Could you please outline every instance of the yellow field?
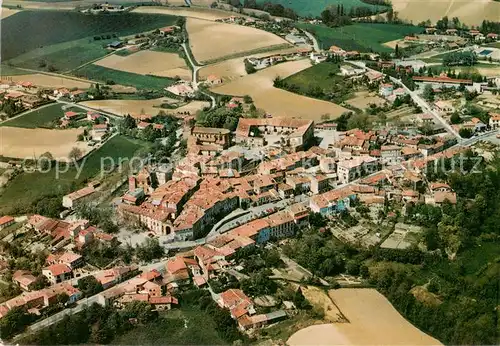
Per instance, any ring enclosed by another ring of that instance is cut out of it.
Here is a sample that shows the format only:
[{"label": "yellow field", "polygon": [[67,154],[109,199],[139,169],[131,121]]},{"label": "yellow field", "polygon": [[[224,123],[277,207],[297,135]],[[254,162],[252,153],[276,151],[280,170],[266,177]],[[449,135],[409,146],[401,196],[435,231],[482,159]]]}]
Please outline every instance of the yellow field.
[{"label": "yellow field", "polygon": [[4,7],[0,8],[1,14],[1,18],[3,19],[8,17],[19,12],[18,10],[14,10],[7,8],[2,8]]},{"label": "yellow field", "polygon": [[17,75],[11,76],[1,76],[0,79],[6,79],[18,82],[26,81],[27,82],[32,82],[34,85],[52,88],[57,88],[64,87],[69,89],[72,88],[76,88],[85,89],[90,87],[90,82],[85,82],[82,80],[78,80],[62,77],[57,77],[52,75],[40,74]]},{"label": "yellow field", "polygon": [[333,118],[337,117],[348,110],[340,106],[330,102],[315,99],[296,94],[273,87],[273,80],[278,76],[284,78],[303,70],[311,66],[310,60],[298,60],[279,64],[250,75],[244,76],[224,85],[215,87],[211,90],[216,93],[237,96],[251,95],[256,107],[261,108],[275,117],[289,117],[316,120],[320,120],[322,114],[328,114]]},{"label": "yellow field", "polygon": [[376,95],[371,96],[369,92],[363,91],[365,92],[358,92],[356,93],[354,98],[347,100],[346,103],[352,106],[362,110],[368,108],[370,104],[375,104],[379,106],[384,104],[386,101],[382,98]]},{"label": "yellow field", "polygon": [[[189,17],[208,20],[214,21],[218,19],[230,17],[231,13],[215,9],[195,8],[181,7],[183,8],[167,7],[155,7],[145,6],[143,7],[139,7],[133,10],[133,12],[143,13],[158,14],[165,14],[178,16]],[[185,5],[184,0],[178,0],[183,3],[179,5]],[[168,1],[173,5],[176,5],[172,1]],[[210,3],[206,4],[210,6]]]},{"label": "yellow field", "polygon": [[312,305],[320,308],[324,310],[325,320],[329,322],[342,322],[342,314],[332,301],[330,297],[322,290],[316,287],[312,286],[308,286],[306,287],[302,287],[301,289],[304,296]]},{"label": "yellow field", "polygon": [[184,59],[180,58],[178,54],[172,53],[151,51],[147,50],[143,50],[136,53],[126,56],[110,55],[94,63],[94,64],[108,68],[144,75],[153,75],[163,77],[168,77],[173,78],[177,76],[185,80],[191,80],[191,70],[187,67]]},{"label": "yellow field", "polygon": [[204,62],[231,55],[282,44],[288,44],[285,40],[273,34],[260,30],[254,28],[231,24],[211,22],[211,21],[193,18],[187,18],[187,28],[189,36],[189,41],[192,52],[196,60],[200,62]]},{"label": "yellow field", "polygon": [[69,129],[65,130],[41,129],[31,129],[11,127],[0,127],[0,154],[7,157],[24,158],[30,158],[37,157],[46,152],[50,152],[55,159],[63,160],[67,158],[69,153],[73,147],[79,147],[83,152],[87,152],[90,148],[83,142],[77,142],[77,136],[83,132],[83,129]]},{"label": "yellow field", "polygon": [[209,102],[199,101],[193,101],[185,105],[175,109],[163,109],[159,107],[163,103],[171,103],[179,101],[167,98],[158,98],[160,99],[146,100],[106,100],[86,101],[81,103],[82,105],[124,116],[128,114],[135,118],[142,119],[157,115],[161,109],[168,114],[176,115],[180,113],[187,112],[193,114],[207,106],[209,106]]},{"label": "yellow field", "polygon": [[422,332],[404,319],[383,295],[373,289],[348,289],[329,290],[329,295],[335,302],[350,323],[335,323],[311,326],[301,330],[292,335],[286,344],[291,346],[308,345],[424,345],[442,345],[439,341]]},{"label": "yellow field", "polygon": [[484,20],[497,21],[500,17],[500,2],[496,2],[492,0],[476,0],[472,1],[468,0],[392,0],[393,10],[398,12],[398,17],[402,19],[411,20],[414,24],[429,19],[434,23],[438,20],[445,16],[449,18],[458,17],[462,23],[469,25],[479,25]]}]

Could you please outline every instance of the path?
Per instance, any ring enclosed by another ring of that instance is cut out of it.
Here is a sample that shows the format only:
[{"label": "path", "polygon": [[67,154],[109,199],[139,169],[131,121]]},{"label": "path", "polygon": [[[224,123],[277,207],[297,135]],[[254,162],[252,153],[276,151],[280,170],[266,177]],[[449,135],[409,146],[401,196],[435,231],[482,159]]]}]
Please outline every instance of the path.
[{"label": "path", "polygon": [[302,30],[308,38],[312,40],[314,49],[316,52],[320,52],[321,50],[319,46],[318,42],[314,35],[313,35],[307,31],[306,30]]},{"label": "path", "polygon": [[103,110],[90,107],[83,105],[79,103],[69,102],[70,101],[57,100],[58,103],[62,103],[68,105],[84,109],[89,111],[93,111],[98,112],[113,118],[118,119],[123,119],[123,117],[107,111],[103,111]]}]

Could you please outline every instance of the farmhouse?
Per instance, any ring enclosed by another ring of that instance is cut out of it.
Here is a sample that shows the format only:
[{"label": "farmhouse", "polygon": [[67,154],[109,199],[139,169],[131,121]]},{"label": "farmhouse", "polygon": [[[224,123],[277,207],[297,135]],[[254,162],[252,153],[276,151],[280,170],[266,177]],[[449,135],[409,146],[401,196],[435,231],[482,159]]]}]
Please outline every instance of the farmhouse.
[{"label": "farmhouse", "polygon": [[469,85],[473,85],[473,81],[468,79],[455,79],[444,76],[436,77],[414,76],[412,77],[413,81],[423,83],[430,83],[443,86],[450,86]]},{"label": "farmhouse", "polygon": [[346,51],[341,48],[337,46],[332,46],[329,48],[329,52],[334,55],[340,56],[344,56],[346,55]]},{"label": "farmhouse", "polygon": [[306,40],[302,37],[299,37],[292,34],[289,34],[285,36],[285,40],[286,40],[291,43],[295,45],[302,45],[306,44]]},{"label": "farmhouse", "polygon": [[92,194],[96,191],[94,187],[92,186],[88,186],[86,187],[71,193],[64,196],[63,195],[62,204],[65,208],[71,209],[74,208],[77,204],[83,202],[84,199]]},{"label": "farmhouse", "polygon": [[7,216],[4,216],[0,217],[0,230],[1,230],[11,225],[15,222],[15,219],[13,217],[9,216],[5,215]]}]

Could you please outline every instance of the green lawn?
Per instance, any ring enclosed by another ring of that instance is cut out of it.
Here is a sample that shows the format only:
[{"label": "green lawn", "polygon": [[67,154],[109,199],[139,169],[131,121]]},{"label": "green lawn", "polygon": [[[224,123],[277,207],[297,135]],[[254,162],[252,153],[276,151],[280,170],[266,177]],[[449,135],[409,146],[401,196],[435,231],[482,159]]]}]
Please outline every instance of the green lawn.
[{"label": "green lawn", "polygon": [[15,214],[21,212],[26,212],[29,206],[41,199],[53,196],[61,196],[77,189],[83,186],[85,182],[99,175],[101,171],[101,159],[108,158],[105,163],[110,159],[117,163],[119,159],[131,158],[137,150],[144,147],[144,143],[121,136],[116,136],[110,140],[103,146],[85,158],[80,164],[83,162],[83,168],[79,176],[76,167],[71,167],[67,172],[56,175],[56,170],[52,169],[47,173],[36,172],[32,173],[23,173],[15,177],[0,193],[0,214]]},{"label": "green lawn", "polygon": [[[298,15],[303,16],[308,16],[315,17],[320,15],[323,10],[329,6],[336,6],[341,3],[347,11],[350,7],[356,7],[361,6],[376,9],[378,8],[382,10],[387,7],[381,6],[377,6],[365,3],[360,0],[271,0],[269,1],[272,3],[284,5],[282,6],[293,9]],[[259,0],[258,3],[263,3],[270,0]]]},{"label": "green lawn", "polygon": [[148,31],[174,24],[178,17],[160,14],[121,13],[117,14],[93,15],[86,14],[74,11],[30,10],[25,10],[13,16],[1,20],[2,39],[1,52],[2,60],[6,61],[36,49],[57,44],[105,34],[115,34],[119,36],[131,35],[136,33]]},{"label": "green lawn", "polygon": [[401,38],[411,33],[420,33],[423,29],[419,27],[391,24],[359,23],[338,28],[330,28],[325,26],[301,23],[297,25],[303,29],[307,30],[313,34],[317,39],[321,48],[326,49],[333,45],[338,46],[346,50],[356,50],[362,52],[368,52],[372,51],[379,52],[391,52],[392,49],[383,45],[383,43]]},{"label": "green lawn", "polygon": [[158,320],[148,325],[143,326],[139,326],[118,338],[113,341],[113,344],[144,345],[220,345],[227,344],[224,340],[219,337],[215,329],[214,322],[209,314],[203,311],[196,309],[182,308],[178,310],[172,310],[168,312]]},{"label": "green lawn", "polygon": [[311,87],[319,87],[322,89],[327,89],[332,86],[332,83],[337,83],[343,79],[343,77],[336,74],[340,72],[338,64],[325,62],[313,66],[288,77],[285,80],[286,82],[294,84],[300,87],[301,90],[305,91]]},{"label": "green lawn", "polygon": [[57,120],[64,116],[65,111],[86,112],[86,111],[80,108],[74,107],[62,110],[62,105],[58,103],[55,103],[26,113],[14,119],[4,122],[0,126],[19,127],[24,128],[38,128],[43,127],[48,128],[52,128],[53,121]]},{"label": "green lawn", "polygon": [[121,71],[103,67],[98,65],[91,64],[73,72],[76,76],[106,83],[112,82],[123,85],[135,87],[139,89],[158,90],[162,90],[166,87],[174,83],[174,80],[168,78],[155,76],[143,75]]},{"label": "green lawn", "polygon": [[12,66],[4,65],[0,65],[0,76],[4,76],[21,75],[29,74],[31,72],[18,69]]}]

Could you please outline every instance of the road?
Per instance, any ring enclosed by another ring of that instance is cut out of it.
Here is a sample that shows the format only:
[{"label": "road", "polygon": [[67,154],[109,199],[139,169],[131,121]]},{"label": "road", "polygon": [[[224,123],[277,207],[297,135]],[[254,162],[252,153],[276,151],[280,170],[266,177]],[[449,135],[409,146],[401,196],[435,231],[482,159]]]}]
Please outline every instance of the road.
[{"label": "road", "polygon": [[122,119],[123,117],[107,111],[105,111],[98,109],[85,106],[79,103],[69,102],[70,101],[65,101],[58,99],[60,100],[57,100],[58,103],[62,103],[67,105],[84,109],[89,111],[98,112],[113,118],[116,119]]},{"label": "road", "polygon": [[313,35],[307,31],[306,30],[302,30],[305,34],[313,43],[313,45],[315,52],[321,52],[321,50],[319,46],[318,42],[314,35]]}]

